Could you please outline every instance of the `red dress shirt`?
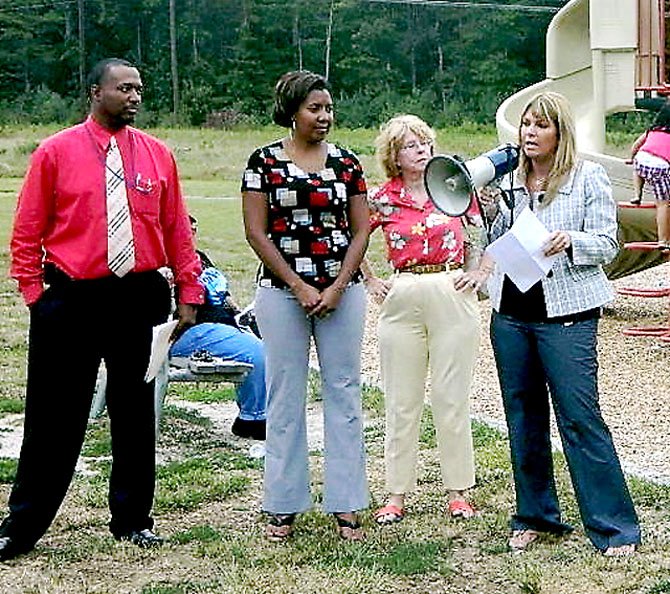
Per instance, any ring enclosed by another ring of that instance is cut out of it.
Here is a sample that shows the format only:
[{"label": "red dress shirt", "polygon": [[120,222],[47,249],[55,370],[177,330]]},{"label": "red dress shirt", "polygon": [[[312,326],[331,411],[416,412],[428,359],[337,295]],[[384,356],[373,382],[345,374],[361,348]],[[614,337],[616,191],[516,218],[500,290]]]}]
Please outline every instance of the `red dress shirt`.
[{"label": "red dress shirt", "polygon": [[[370,199],[371,219],[371,232],[381,226],[385,237],[387,250],[387,258],[395,270],[418,264],[440,264],[451,262],[462,264],[465,256],[463,223],[460,217],[451,217],[438,211],[429,200],[421,208],[415,204],[400,177],[392,179],[382,186]],[[482,225],[476,201],[474,200],[465,215],[474,225]]]},{"label": "red dress shirt", "polygon": [[[85,122],[62,131],[44,140],[34,153],[19,196],[11,242],[11,276],[18,281],[20,290],[28,306],[38,300],[44,289],[43,279],[44,263],[51,263],[72,278],[78,280],[100,278],[112,274],[107,263],[107,238],[105,172],[105,155],[112,133],[89,116]],[[203,289],[197,280],[201,267],[194,249],[190,224],[181,192],[176,165],[170,150],[158,140],[134,128],[128,127],[114,133],[122,156],[135,246],[135,272],[155,270],[165,265],[172,268],[182,303],[198,304],[203,302]]]}]

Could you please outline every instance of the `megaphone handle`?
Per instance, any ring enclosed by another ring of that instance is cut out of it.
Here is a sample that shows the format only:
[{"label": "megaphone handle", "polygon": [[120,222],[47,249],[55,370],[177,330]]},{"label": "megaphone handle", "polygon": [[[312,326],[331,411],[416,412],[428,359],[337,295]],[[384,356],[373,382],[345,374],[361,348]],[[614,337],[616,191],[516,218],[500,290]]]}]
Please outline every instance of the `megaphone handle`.
[{"label": "megaphone handle", "polygon": [[488,217],[482,205],[477,189],[474,189],[473,193],[483,222],[486,234],[487,244],[491,243],[491,234],[490,236],[491,228],[491,223],[488,219]]},{"label": "megaphone handle", "polygon": [[[514,214],[515,200],[513,187],[514,177],[513,169],[510,167],[508,167],[509,175],[509,193],[508,200],[506,200],[506,204],[510,210],[510,230],[514,223]],[[508,143],[507,158],[508,165],[510,165],[512,158],[512,151],[510,143]],[[505,191],[503,188],[503,198],[505,195]]]}]

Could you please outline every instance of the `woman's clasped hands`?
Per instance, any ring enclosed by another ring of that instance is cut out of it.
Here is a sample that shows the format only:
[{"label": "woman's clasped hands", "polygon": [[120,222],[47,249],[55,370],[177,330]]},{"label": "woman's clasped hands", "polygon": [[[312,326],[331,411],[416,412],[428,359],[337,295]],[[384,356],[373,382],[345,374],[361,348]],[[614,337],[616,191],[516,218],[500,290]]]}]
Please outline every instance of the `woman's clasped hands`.
[{"label": "woman's clasped hands", "polygon": [[292,291],[309,317],[314,316],[320,318],[325,318],[335,310],[339,304],[344,288],[340,289],[334,284],[321,291],[303,281],[296,287]]}]

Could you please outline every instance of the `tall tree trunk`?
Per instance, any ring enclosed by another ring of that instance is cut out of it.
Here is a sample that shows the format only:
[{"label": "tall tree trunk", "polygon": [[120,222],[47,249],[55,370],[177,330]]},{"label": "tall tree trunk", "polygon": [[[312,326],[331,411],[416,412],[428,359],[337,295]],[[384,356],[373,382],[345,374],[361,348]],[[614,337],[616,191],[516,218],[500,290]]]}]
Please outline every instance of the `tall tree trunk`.
[{"label": "tall tree trunk", "polygon": [[141,20],[138,20],[137,24],[136,33],[136,49],[137,59],[138,63],[142,64],[142,54],[141,31]]},{"label": "tall tree trunk", "polygon": [[85,4],[85,0],[78,0],[77,6],[78,14],[78,67],[79,89],[80,99],[82,103],[82,107],[85,107],[87,103],[87,93],[85,77],[86,64],[85,41],[85,20],[84,16]]},{"label": "tall tree trunk", "polygon": [[416,16],[415,7],[408,5],[408,21],[407,32],[410,37],[410,72],[412,93],[414,94],[417,89],[416,49],[415,39],[416,35]]},{"label": "tall tree trunk", "polygon": [[330,60],[331,52],[332,34],[333,22],[334,6],[335,0],[331,0],[330,4],[328,25],[327,30],[326,46],[325,57],[325,78],[328,79],[330,70]]},{"label": "tall tree trunk", "polygon": [[300,24],[299,15],[297,11],[294,18],[293,29],[293,41],[294,45],[297,49],[298,65],[298,70],[303,70],[303,56],[301,39],[300,28]]},{"label": "tall tree trunk", "polygon": [[199,54],[198,31],[198,25],[199,21],[197,16],[199,13],[195,0],[192,0],[190,4],[191,21],[192,33],[192,58],[193,64],[197,64],[199,61]]},{"label": "tall tree trunk", "polygon": [[173,116],[175,123],[180,109],[179,84],[178,75],[177,41],[175,0],[169,0],[169,15],[170,37],[170,46],[171,70],[173,97]]}]

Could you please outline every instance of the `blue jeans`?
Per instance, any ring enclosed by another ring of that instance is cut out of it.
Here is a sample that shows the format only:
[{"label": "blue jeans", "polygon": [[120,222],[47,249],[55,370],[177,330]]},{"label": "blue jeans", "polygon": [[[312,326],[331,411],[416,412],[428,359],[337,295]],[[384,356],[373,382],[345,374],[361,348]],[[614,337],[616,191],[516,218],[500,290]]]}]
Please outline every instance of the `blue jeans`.
[{"label": "blue jeans", "polygon": [[508,428],[516,494],[516,512],[512,520],[512,529],[533,529],[561,534],[572,529],[561,521],[554,479],[550,438],[549,401],[550,396],[582,520],[587,535],[599,551],[614,546],[640,542],[640,528],[609,430],[602,417],[598,401],[597,369],[597,318],[568,324],[552,323],[528,323],[494,312],[491,319],[491,336],[501,387]]},{"label": "blue jeans", "polygon": [[262,341],[252,334],[228,325],[217,323],[202,323],[190,328],[175,342],[170,351],[170,356],[187,357],[197,350],[205,349],[215,356],[230,360],[253,364],[253,368],[247,376],[243,383],[237,387],[237,402],[240,410],[239,417],[244,420],[264,420],[266,415],[265,362],[263,345]]}]

